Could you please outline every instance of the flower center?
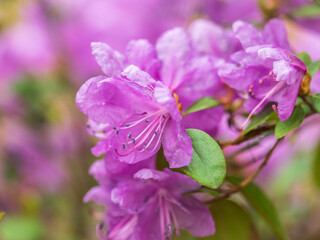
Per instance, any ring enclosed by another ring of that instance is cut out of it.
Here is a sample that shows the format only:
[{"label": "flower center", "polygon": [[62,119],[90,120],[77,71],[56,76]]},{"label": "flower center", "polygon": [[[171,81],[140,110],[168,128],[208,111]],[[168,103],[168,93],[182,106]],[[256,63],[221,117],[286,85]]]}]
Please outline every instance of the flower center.
[{"label": "flower center", "polygon": [[160,214],[159,213],[160,220],[160,224],[162,235],[162,240],[171,240],[173,235],[173,233],[177,235],[180,235],[179,226],[178,220],[174,210],[177,207],[184,211],[189,212],[189,211],[184,208],[180,203],[169,194],[167,190],[163,189],[160,189],[158,193],[158,206]]},{"label": "flower center", "polygon": [[124,157],[134,152],[147,152],[151,154],[157,152],[160,146],[161,139],[165,126],[167,122],[170,118],[170,114],[161,108],[159,111],[152,113],[145,113],[137,116],[133,121],[126,123],[119,127],[114,127],[116,143],[116,152],[119,156]]}]

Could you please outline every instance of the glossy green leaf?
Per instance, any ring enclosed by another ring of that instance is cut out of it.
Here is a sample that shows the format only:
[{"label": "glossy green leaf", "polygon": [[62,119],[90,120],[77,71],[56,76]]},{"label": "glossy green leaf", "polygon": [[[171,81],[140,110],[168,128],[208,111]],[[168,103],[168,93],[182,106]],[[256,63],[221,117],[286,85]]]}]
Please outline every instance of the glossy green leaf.
[{"label": "glossy green leaf", "polygon": [[31,240],[40,239],[43,237],[44,233],[44,227],[42,223],[38,220],[34,218],[19,216],[8,216],[10,215],[6,216],[5,220],[1,222],[0,227],[0,239],[17,240]]},{"label": "glossy green leaf", "polygon": [[252,130],[257,127],[261,124],[267,121],[275,113],[272,108],[270,104],[268,104],[259,114],[253,117],[250,123],[247,127],[243,132],[242,134],[244,135],[248,133]]},{"label": "glossy green leaf", "polygon": [[206,237],[198,238],[193,236],[189,233],[185,231],[181,231],[180,237],[175,236],[174,240],[247,240],[251,239],[252,229],[252,220],[247,211],[237,204],[229,200],[222,200],[215,202],[210,206],[210,210],[212,214],[215,224],[216,231],[214,235]]},{"label": "glossy green leaf", "polygon": [[313,178],[316,185],[320,190],[320,141],[319,143],[315,153],[313,164]]},{"label": "glossy green leaf", "polygon": [[212,108],[220,105],[220,102],[210,97],[204,97],[196,101],[184,112],[184,116],[191,113],[203,110],[210,108]]},{"label": "glossy green leaf", "polygon": [[315,62],[313,62],[307,66],[307,68],[308,72],[312,75],[310,76],[313,76],[319,71],[320,67],[320,60],[319,60]]},{"label": "glossy green leaf", "polygon": [[320,6],[315,4],[310,5],[304,6],[298,9],[293,11],[292,14],[296,17],[313,17],[317,16],[317,18],[320,14]]},{"label": "glossy green leaf", "polygon": [[222,151],[219,145],[206,133],[202,131],[195,129],[187,129],[187,132],[190,137],[192,141],[193,151],[191,162],[188,166],[182,168],[183,171],[192,178],[201,184],[207,187],[214,189],[218,188],[222,183],[225,177],[226,173],[226,165],[224,156]]},{"label": "glossy green leaf", "polygon": [[307,67],[307,71],[309,72],[311,76],[313,76],[319,71],[320,67],[320,60],[313,62],[309,54],[305,52],[300,52],[302,53],[298,53],[297,56]]},{"label": "glossy green leaf", "polygon": [[308,98],[309,98],[313,105],[315,109],[319,114],[320,112],[320,93],[316,94],[310,94]]},{"label": "glossy green leaf", "polygon": [[307,52],[301,52],[296,55],[306,66],[307,66],[311,64],[312,62],[312,60],[310,56]]},{"label": "glossy green leaf", "polygon": [[[248,202],[264,219],[267,222],[274,232],[279,238],[284,240],[288,239],[285,231],[281,223],[277,212],[272,202],[260,188],[254,184],[250,183],[240,191],[244,196]],[[238,185],[242,180],[241,178],[228,176],[226,179],[233,185]]]},{"label": "glossy green leaf", "polygon": [[285,121],[278,121],[275,128],[275,136],[278,140],[279,139],[283,137],[293,130],[300,126],[303,121],[305,117],[305,112],[302,107],[298,106],[296,106],[293,111],[290,117],[290,118]]}]

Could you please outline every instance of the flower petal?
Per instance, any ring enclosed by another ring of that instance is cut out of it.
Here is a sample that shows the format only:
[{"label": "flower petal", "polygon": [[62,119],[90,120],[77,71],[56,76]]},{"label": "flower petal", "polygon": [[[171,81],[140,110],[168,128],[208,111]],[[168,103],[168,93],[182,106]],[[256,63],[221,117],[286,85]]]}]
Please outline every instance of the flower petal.
[{"label": "flower petal", "polygon": [[168,31],[163,34],[158,40],[156,44],[156,48],[158,56],[163,65],[161,72],[161,78],[164,83],[171,89],[175,89],[176,86],[180,84],[181,78],[176,78],[177,71],[189,59],[192,54],[191,43],[190,39],[186,32],[181,28],[175,28]]},{"label": "flower petal", "polygon": [[254,26],[250,24],[239,20],[234,23],[233,24],[232,29],[233,27],[233,31],[236,36],[240,41],[244,49],[248,48],[249,47],[262,44],[261,35],[261,34]]},{"label": "flower petal", "polygon": [[178,220],[179,225],[184,229],[189,231],[195,236],[199,237],[203,237],[213,235],[215,232],[215,225],[210,212],[208,208],[200,201],[192,197],[182,197],[179,201],[183,207],[183,208],[188,210],[188,213],[179,207],[174,207],[174,211]]},{"label": "flower petal", "polygon": [[269,44],[289,50],[290,48],[289,41],[288,43],[287,36],[287,32],[285,26],[284,21],[279,19],[271,19],[265,26],[262,34],[265,43]]},{"label": "flower petal", "polygon": [[127,47],[126,54],[127,60],[127,64],[132,64],[138,67],[142,70],[147,72],[152,76],[157,78],[158,72],[160,67],[160,63],[158,59],[157,58],[156,51],[153,45],[151,44],[146,40],[141,39],[139,40],[134,40],[130,41]]},{"label": "flower petal", "polygon": [[142,180],[151,179],[159,181],[162,181],[170,177],[170,175],[164,172],[155,170],[153,169],[142,169],[135,173],[133,178]]},{"label": "flower petal", "polygon": [[192,156],[193,151],[192,144],[191,140],[181,122],[177,122],[173,121],[168,121],[165,129],[163,134],[162,145],[164,150],[164,154],[166,158],[170,165],[170,168],[177,168],[181,167],[186,166],[190,163]]},{"label": "flower petal", "polygon": [[97,62],[100,66],[103,72],[109,77],[111,77],[118,74],[122,71],[124,64],[124,56],[119,53],[119,52],[115,51],[106,44],[98,42],[94,42],[92,43],[91,44],[92,50],[92,54],[93,54]]}]

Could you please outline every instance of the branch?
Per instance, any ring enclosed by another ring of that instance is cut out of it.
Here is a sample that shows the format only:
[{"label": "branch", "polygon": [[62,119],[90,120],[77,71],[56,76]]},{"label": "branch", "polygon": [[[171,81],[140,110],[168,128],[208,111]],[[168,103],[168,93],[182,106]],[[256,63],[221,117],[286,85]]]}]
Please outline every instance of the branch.
[{"label": "branch", "polygon": [[244,135],[242,135],[242,133],[235,139],[231,141],[221,142],[219,142],[220,147],[223,149],[229,146],[234,145],[238,145],[244,142],[254,138],[263,134],[274,129],[275,125],[276,124],[271,124],[273,125],[266,126],[262,126],[255,129]]},{"label": "branch", "polygon": [[233,194],[238,192],[247,185],[254,180],[254,179],[268,162],[271,156],[275,149],[278,145],[282,139],[278,139],[280,140],[277,140],[273,147],[270,149],[261,165],[257,168],[255,172],[254,172],[245,179],[240,183],[238,185],[231,188],[222,192],[225,192],[218,197],[206,202],[207,204],[218,200],[227,198],[231,196]]}]

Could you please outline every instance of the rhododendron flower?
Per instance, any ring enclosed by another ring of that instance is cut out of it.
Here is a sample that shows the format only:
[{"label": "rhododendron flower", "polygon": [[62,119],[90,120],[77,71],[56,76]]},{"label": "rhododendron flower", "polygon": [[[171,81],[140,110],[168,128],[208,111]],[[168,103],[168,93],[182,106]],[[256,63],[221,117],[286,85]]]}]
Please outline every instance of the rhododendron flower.
[{"label": "rhododendron flower", "polygon": [[230,56],[230,61],[219,68],[219,74],[229,86],[240,91],[245,91],[249,94],[247,104],[248,108],[251,112],[248,119],[268,102],[276,102],[279,119],[283,121],[289,118],[293,110],[296,100],[301,82],[306,72],[306,67],[302,61],[289,51],[289,47],[283,22],[274,18],[267,24],[262,32],[255,29],[252,25],[239,21],[233,24],[233,30],[236,36],[240,41],[244,49],[243,51],[239,51]]},{"label": "rhododendron flower", "polygon": [[192,144],[182,124],[182,117],[179,111],[176,100],[173,94],[162,82],[156,81],[147,73],[130,64],[120,75],[111,78],[99,77],[93,78],[87,81],[80,89],[77,95],[76,99],[79,109],[88,115],[89,119],[104,124],[107,126],[103,132],[103,143],[99,152],[107,151],[111,151],[117,159],[129,163],[135,163],[152,156],[159,150],[162,142],[164,153],[171,167],[181,167],[189,164],[192,154]]},{"label": "rhododendron flower", "polygon": [[210,212],[207,208],[204,203],[191,196],[186,196],[182,194],[198,189],[201,185],[196,182],[187,176],[179,173],[172,172],[166,168],[163,172],[150,169],[142,169],[134,175],[135,180],[130,180],[122,182],[115,188],[111,191],[111,196],[113,203],[118,204],[120,208],[138,217],[134,232],[132,238],[127,239],[137,239],[146,240],[171,239],[174,233],[179,235],[179,229],[184,229],[190,231],[194,236],[201,237],[212,235],[215,231],[215,227]]},{"label": "rhododendron flower", "polygon": [[128,164],[120,162],[112,157],[110,153],[107,153],[104,160],[95,161],[90,168],[89,172],[96,180],[99,184],[99,186],[94,187],[84,196],[84,202],[93,201],[100,205],[107,207],[106,220],[109,230],[107,235],[101,229],[102,225],[99,224],[97,228],[97,232],[101,239],[129,239],[135,229],[137,222],[137,216],[127,212],[120,208],[118,204],[114,204],[111,200],[111,192],[121,181],[125,181],[132,178],[135,173],[141,169],[146,168],[154,168],[155,158],[153,157],[148,160],[139,162],[135,164]]}]

